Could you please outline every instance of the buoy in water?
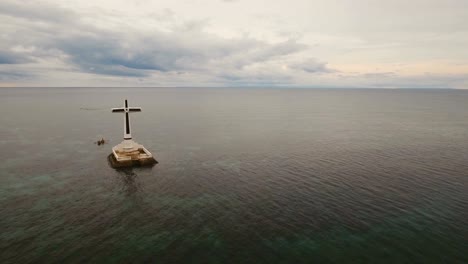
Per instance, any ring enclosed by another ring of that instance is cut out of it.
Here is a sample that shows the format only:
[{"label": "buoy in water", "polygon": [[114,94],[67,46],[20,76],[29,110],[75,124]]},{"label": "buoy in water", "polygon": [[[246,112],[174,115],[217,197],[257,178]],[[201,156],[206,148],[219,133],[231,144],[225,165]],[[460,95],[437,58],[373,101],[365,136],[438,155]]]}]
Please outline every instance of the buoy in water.
[{"label": "buoy in water", "polygon": [[95,144],[100,145],[104,145],[106,143],[106,139],[105,141],[102,137],[100,141],[99,139],[96,143],[95,141]]}]

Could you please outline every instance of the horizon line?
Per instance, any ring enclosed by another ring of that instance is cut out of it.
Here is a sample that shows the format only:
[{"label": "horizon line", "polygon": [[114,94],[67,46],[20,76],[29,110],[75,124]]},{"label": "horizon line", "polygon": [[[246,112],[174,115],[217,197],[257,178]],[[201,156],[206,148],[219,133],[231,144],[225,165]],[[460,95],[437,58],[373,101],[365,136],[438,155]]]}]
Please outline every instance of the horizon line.
[{"label": "horizon line", "polygon": [[411,90],[451,90],[466,90],[462,88],[444,87],[343,87],[339,86],[333,87],[322,87],[300,86],[0,86],[0,89],[28,88],[88,88],[153,88],[215,88],[220,89],[224,88],[247,89],[363,89],[386,90],[404,90],[402,89]]}]

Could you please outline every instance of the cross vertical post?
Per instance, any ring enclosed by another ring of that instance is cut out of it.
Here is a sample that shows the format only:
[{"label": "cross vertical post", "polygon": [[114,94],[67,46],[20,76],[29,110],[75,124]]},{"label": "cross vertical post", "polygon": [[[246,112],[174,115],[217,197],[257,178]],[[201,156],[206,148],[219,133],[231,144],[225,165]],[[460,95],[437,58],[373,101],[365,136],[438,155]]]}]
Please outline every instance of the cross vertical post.
[{"label": "cross vertical post", "polygon": [[131,133],[130,120],[129,113],[132,112],[140,112],[142,111],[140,107],[128,107],[128,102],[125,98],[124,107],[120,108],[112,108],[112,112],[114,113],[119,112],[126,114],[124,116],[124,140],[131,140],[132,138]]}]

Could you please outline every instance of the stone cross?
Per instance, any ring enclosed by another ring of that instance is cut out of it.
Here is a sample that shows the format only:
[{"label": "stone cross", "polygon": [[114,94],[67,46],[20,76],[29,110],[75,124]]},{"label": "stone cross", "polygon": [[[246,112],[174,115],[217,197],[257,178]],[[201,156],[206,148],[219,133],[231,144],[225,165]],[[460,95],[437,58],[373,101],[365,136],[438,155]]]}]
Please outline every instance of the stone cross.
[{"label": "stone cross", "polygon": [[142,111],[140,107],[128,107],[128,103],[126,99],[124,107],[118,108],[112,108],[112,112],[121,112],[125,113],[125,117],[124,136],[124,140],[130,140],[132,139],[130,125],[129,112],[140,112]]}]

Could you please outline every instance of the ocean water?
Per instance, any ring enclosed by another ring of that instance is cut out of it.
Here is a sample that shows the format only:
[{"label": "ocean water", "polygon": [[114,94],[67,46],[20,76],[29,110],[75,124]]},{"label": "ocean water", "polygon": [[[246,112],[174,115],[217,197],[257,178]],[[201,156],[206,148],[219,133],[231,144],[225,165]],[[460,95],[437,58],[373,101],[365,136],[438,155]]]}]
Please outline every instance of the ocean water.
[{"label": "ocean water", "polygon": [[[0,91],[0,263],[351,263],[468,263],[468,90],[263,89],[191,88],[7,88]],[[123,114],[110,113],[110,108],[122,106],[125,98],[130,105],[143,107],[143,113],[130,114],[134,139],[152,151],[159,163],[155,167],[115,170],[109,166],[106,157],[123,138]],[[101,147],[93,143],[102,137],[110,142]]]}]

